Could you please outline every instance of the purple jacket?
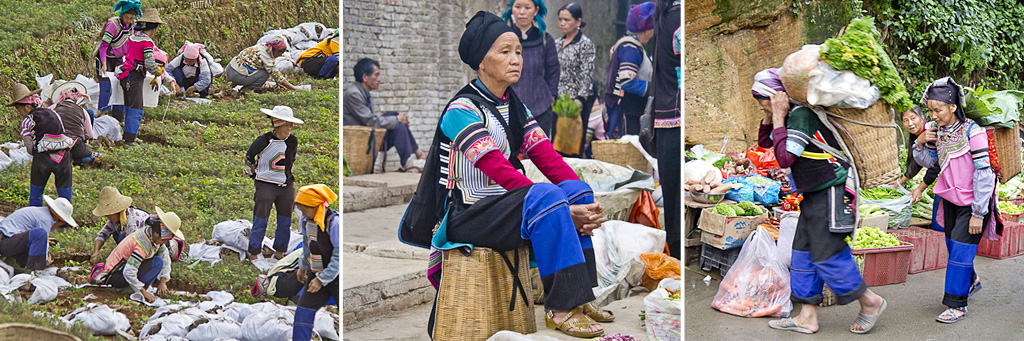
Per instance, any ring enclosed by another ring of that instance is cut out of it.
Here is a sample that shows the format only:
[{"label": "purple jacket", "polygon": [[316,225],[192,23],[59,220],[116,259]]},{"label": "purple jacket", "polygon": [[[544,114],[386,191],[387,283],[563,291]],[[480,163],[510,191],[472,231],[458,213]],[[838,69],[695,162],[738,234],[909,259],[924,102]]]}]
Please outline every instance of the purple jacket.
[{"label": "purple jacket", "polygon": [[558,84],[560,76],[560,67],[558,59],[557,47],[553,37],[545,32],[542,39],[541,33],[537,27],[530,28],[527,32],[528,37],[524,41],[521,31],[513,25],[512,28],[523,46],[523,69],[519,81],[511,86],[523,102],[535,117],[540,115],[551,109],[554,102],[554,98],[558,93]]}]

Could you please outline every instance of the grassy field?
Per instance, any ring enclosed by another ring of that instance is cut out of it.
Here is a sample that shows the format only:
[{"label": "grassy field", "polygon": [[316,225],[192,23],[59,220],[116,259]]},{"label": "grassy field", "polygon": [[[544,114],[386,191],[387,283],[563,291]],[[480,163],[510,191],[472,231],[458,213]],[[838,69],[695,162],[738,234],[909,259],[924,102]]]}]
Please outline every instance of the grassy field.
[{"label": "grassy field", "polygon": [[[337,80],[313,80],[302,74],[289,74],[292,84],[310,84],[314,90],[308,92],[250,93],[236,99],[222,99],[208,105],[197,105],[187,101],[162,99],[159,108],[147,108],[139,135],[142,143],[128,147],[104,146],[94,141],[92,150],[103,155],[88,167],[74,167],[74,217],[81,226],[76,229],[59,229],[50,234],[59,241],[50,250],[58,265],[79,266],[83,269],[66,275],[73,282],[87,276],[93,239],[104,223],[103,218],[93,216],[91,212],[98,202],[98,193],[103,186],[113,186],[134,199],[133,205],[153,213],[155,205],[176,213],[183,219],[183,230],[190,244],[211,238],[212,227],[219,222],[235,218],[251,220],[254,188],[251,179],[243,176],[245,150],[253,139],[269,130],[269,119],[258,110],[280,105],[289,105],[306,124],[297,125],[293,133],[300,142],[293,170],[297,186],[324,182],[335,189],[338,184],[338,129],[339,109]],[[171,289],[202,293],[212,290],[231,291],[240,301],[253,302],[246,292],[259,271],[247,261],[239,261],[237,257],[229,257],[213,266],[200,263],[188,268],[189,261],[173,263]],[[121,308],[133,321],[133,333],[138,331],[153,310],[125,301],[125,295],[106,288],[63,291],[58,300],[42,306],[42,310],[62,315],[88,302],[98,302]],[[0,173],[0,215],[10,214],[11,209],[28,205],[29,167],[13,166]],[[17,141],[20,121],[13,109],[5,108],[0,116],[0,143]],[[20,319],[15,316],[34,309],[20,304],[0,302],[0,322]],[[99,300],[80,301],[89,292],[95,293]],[[52,179],[45,194],[56,197]],[[107,254],[115,247],[112,241],[105,244],[103,253]],[[273,216],[266,235],[272,236],[275,225]],[[224,79],[218,79],[213,86],[222,88]],[[26,321],[33,323],[46,320],[34,318]]]}]

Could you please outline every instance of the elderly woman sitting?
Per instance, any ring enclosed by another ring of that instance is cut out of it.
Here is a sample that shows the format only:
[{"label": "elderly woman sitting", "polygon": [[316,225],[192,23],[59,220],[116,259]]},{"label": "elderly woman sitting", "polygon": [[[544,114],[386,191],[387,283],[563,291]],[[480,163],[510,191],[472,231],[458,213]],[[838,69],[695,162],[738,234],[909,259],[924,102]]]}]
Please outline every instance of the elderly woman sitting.
[{"label": "elderly woman sitting", "polygon": [[[547,326],[577,337],[596,337],[605,332],[593,319],[610,320],[610,312],[600,311],[590,302],[595,298],[592,289],[597,283],[593,246],[590,235],[606,220],[602,213],[604,207],[595,203],[591,187],[580,180],[554,149],[548,138],[510,85],[518,81],[523,67],[520,41],[511,28],[495,15],[481,11],[470,20],[458,48],[461,59],[476,71],[478,77],[463,88],[444,110],[427,165],[440,169],[424,169],[424,176],[438,173],[438,179],[429,181],[443,185],[450,190],[445,221],[434,235],[434,247],[449,248],[473,245],[504,251],[532,246],[545,290],[544,299]],[[525,153],[553,183],[534,183],[516,169],[518,153]],[[436,266],[427,271],[434,281],[443,281]]]},{"label": "elderly woman sitting", "polygon": [[284,37],[276,36],[265,42],[244,49],[230,61],[229,66],[225,72],[228,79],[235,85],[242,85],[247,89],[257,89],[262,88],[266,81],[272,77],[280,85],[291,90],[301,91],[303,90],[290,84],[281,72],[276,68],[275,59],[283,54],[288,47]]}]

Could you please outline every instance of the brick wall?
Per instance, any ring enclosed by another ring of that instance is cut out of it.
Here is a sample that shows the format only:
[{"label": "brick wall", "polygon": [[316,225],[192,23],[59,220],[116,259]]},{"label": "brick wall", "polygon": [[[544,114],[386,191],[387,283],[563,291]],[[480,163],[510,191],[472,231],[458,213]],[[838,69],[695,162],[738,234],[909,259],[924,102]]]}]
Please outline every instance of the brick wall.
[{"label": "brick wall", "polygon": [[[410,128],[422,149],[429,148],[440,112],[456,91],[475,77],[475,73],[460,61],[457,50],[458,41],[464,30],[465,24],[477,11],[486,10],[499,15],[505,11],[506,0],[373,0],[369,1],[344,1],[343,6],[343,42],[342,87],[349,87],[354,81],[352,68],[359,59],[367,57],[377,60],[381,65],[381,88],[371,93],[378,114],[388,110],[406,113],[410,119]],[[595,43],[598,57],[595,69],[595,77],[603,86],[607,72],[608,50],[618,37],[617,28],[613,25],[619,1],[603,0],[599,1],[577,1],[584,6],[584,18],[588,26],[583,30]],[[557,10],[570,0],[546,1],[549,12],[546,18],[547,32],[556,38],[562,35],[557,25]],[[386,170],[398,169],[398,155],[393,149],[388,153]]]}]

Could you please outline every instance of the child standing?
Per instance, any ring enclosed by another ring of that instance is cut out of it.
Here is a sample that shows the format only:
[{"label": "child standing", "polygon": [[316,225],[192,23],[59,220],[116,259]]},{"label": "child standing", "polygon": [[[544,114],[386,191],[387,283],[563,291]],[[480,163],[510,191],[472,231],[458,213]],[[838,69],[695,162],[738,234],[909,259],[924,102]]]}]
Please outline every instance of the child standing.
[{"label": "child standing", "polygon": [[942,303],[948,307],[936,320],[945,323],[954,323],[966,317],[968,297],[981,288],[981,282],[974,270],[973,261],[982,236],[996,241],[1002,229],[1002,223],[998,216],[995,196],[996,177],[990,166],[987,137],[984,128],[965,116],[963,88],[948,76],[932,82],[926,90],[923,98],[931,112],[934,120],[926,125],[926,131],[918,137],[913,153],[914,157],[922,166],[941,168],[933,190],[942,200],[934,219],[944,228],[949,256],[945,279],[945,291]]}]

